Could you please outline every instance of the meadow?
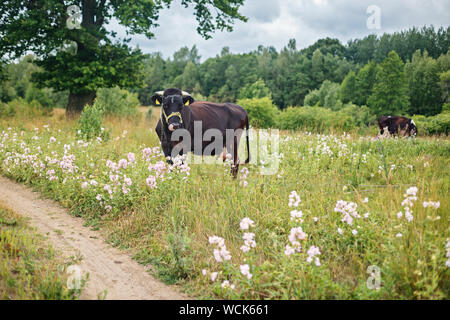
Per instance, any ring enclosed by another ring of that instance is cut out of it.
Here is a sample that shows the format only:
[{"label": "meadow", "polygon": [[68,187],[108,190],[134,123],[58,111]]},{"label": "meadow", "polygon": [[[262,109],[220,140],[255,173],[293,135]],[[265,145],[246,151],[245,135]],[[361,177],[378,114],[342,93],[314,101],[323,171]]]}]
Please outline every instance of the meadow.
[{"label": "meadow", "polygon": [[237,180],[231,177],[228,163],[196,165],[178,162],[171,167],[164,161],[154,129],[160,111],[155,109],[150,118],[143,115],[129,119],[107,118],[103,124],[102,134],[89,140],[81,138],[76,120],[66,120],[62,110],[56,108],[53,117],[4,119],[0,121],[0,174],[32,186],[46,196],[57,200],[75,215],[84,217],[87,225],[105,234],[110,244],[131,252],[136,260],[143,264],[151,265],[154,274],[168,283],[178,283],[191,297],[233,299],[449,299],[450,285],[449,173],[450,141],[447,137],[420,137],[413,139],[374,139],[377,130],[373,127],[368,135],[334,129],[326,135],[304,131],[280,131],[279,170],[275,175],[260,175],[258,165],[241,166]]}]

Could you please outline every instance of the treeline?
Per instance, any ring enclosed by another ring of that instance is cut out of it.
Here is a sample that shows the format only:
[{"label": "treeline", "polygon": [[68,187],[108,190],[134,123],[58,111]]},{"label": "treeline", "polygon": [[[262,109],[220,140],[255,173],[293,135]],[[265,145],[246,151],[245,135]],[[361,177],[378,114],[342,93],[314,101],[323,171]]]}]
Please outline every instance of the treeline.
[{"label": "treeline", "polygon": [[440,113],[448,95],[450,60],[448,52],[450,45],[449,28],[436,30],[431,26],[378,36],[371,35],[359,40],[351,40],[345,46],[336,39],[320,39],[314,45],[301,50],[297,50],[295,38],[291,40],[279,53],[274,47],[259,46],[257,50],[243,54],[232,54],[227,47],[223,48],[220,54],[201,63],[197,48],[182,47],[171,58],[163,59],[160,53],[147,54],[144,71],[146,75],[145,86],[138,91],[141,103],[148,105],[153,92],[169,87],[178,87],[190,92],[200,98],[216,101],[234,101],[245,98],[260,98],[269,95],[278,109],[284,109],[290,106],[320,106],[337,110],[347,103],[368,106],[374,114],[407,114],[434,115]]}]

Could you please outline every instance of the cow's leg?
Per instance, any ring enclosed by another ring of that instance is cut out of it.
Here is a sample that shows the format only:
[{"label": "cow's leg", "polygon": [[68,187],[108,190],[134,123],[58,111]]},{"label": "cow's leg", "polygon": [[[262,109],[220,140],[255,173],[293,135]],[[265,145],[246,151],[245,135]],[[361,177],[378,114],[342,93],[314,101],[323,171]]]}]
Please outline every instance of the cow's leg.
[{"label": "cow's leg", "polygon": [[236,136],[235,136],[233,140],[234,140],[233,143],[233,165],[231,169],[231,173],[235,179],[237,178],[237,174],[239,169],[238,148],[238,140]]}]

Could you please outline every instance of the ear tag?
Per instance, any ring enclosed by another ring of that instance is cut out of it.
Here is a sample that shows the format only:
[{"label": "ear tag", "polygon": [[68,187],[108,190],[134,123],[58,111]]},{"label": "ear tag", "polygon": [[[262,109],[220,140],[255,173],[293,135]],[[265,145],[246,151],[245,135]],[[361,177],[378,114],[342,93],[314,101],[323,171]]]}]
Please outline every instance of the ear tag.
[{"label": "ear tag", "polygon": [[187,100],[184,105],[187,106],[189,106],[189,100]]},{"label": "ear tag", "polygon": [[160,102],[157,98],[156,101],[155,105],[156,103],[156,105],[160,105]]}]

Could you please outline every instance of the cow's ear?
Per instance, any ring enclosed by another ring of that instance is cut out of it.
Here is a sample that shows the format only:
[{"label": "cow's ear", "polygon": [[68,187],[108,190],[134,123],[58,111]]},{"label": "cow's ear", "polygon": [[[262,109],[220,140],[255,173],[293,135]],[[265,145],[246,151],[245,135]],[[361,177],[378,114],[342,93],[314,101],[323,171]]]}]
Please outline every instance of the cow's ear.
[{"label": "cow's ear", "polygon": [[195,101],[191,96],[183,96],[183,102],[185,106],[187,106],[191,104]]},{"label": "cow's ear", "polygon": [[155,94],[151,97],[151,99],[155,105],[161,105],[162,101],[162,95],[161,95],[157,93]]}]

